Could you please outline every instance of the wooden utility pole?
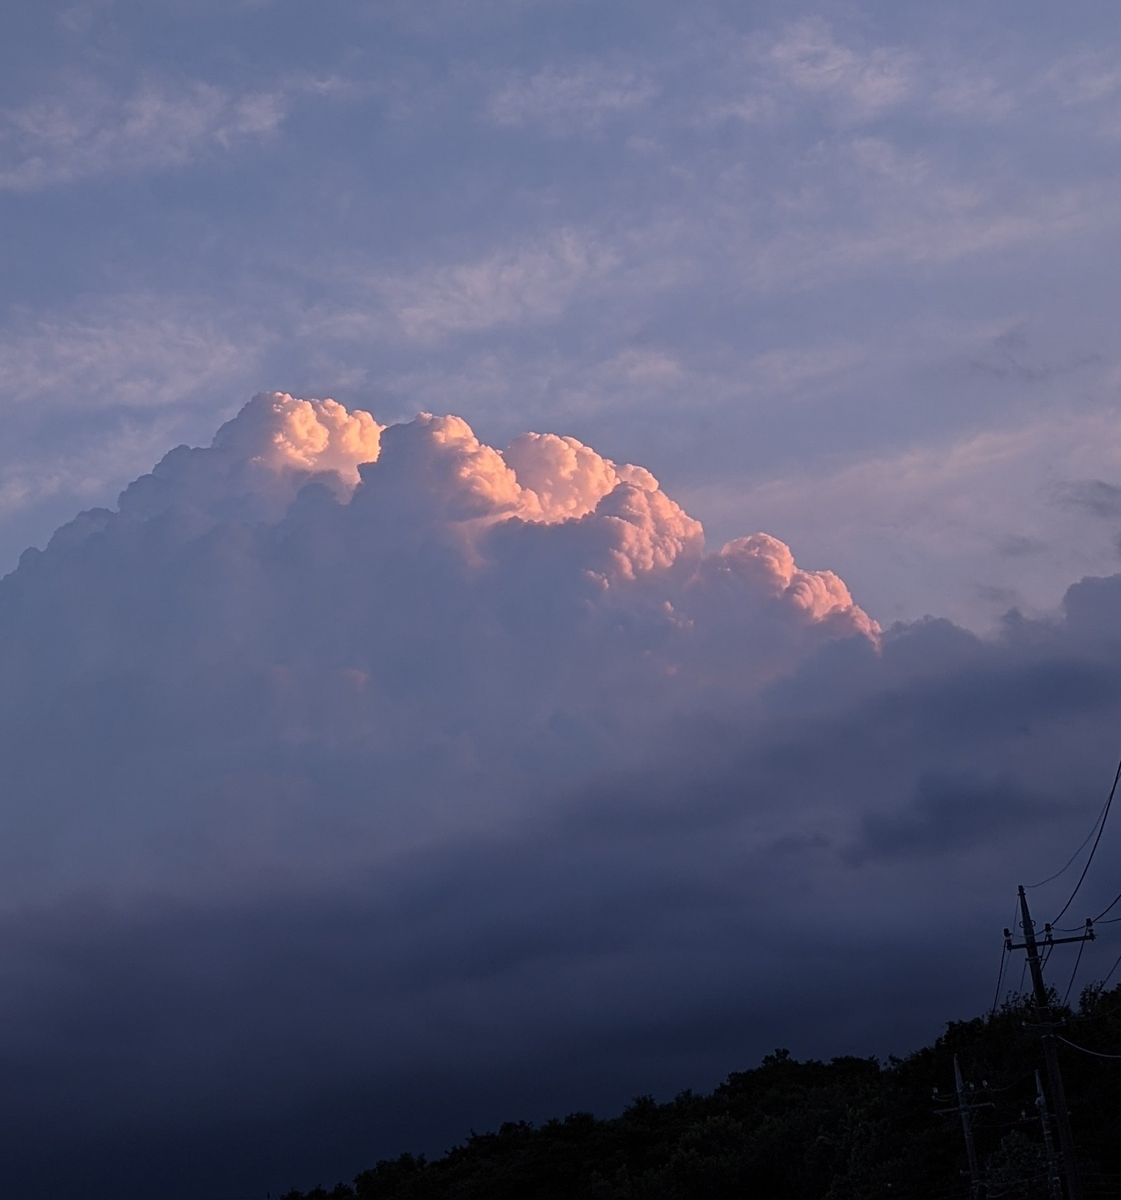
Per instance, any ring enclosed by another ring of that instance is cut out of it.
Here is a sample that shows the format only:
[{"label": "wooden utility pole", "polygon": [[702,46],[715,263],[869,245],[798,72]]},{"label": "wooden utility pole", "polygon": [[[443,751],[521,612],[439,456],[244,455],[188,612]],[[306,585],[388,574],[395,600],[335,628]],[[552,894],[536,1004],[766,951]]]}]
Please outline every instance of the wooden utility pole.
[{"label": "wooden utility pole", "polygon": [[1040,1074],[1038,1069],[1034,1072],[1037,1092],[1036,1102],[1042,1129],[1047,1165],[1049,1193],[1051,1200],[1062,1200],[1062,1184],[1056,1158],[1048,1108]]},{"label": "wooden utility pole", "polygon": [[966,1150],[970,1181],[970,1193],[973,1200],[978,1200],[981,1195],[981,1178],[976,1153],[972,1124],[972,1112],[977,1109],[994,1107],[991,1102],[976,1102],[971,1099],[972,1085],[967,1088],[963,1080],[957,1053],[953,1058],[955,1086],[955,1097],[941,1096],[935,1088],[934,1097],[935,1101],[948,1101],[956,1097],[957,1104],[952,1107],[935,1111],[942,1114],[958,1113],[961,1121]]},{"label": "wooden utility pole", "polygon": [[[1082,1191],[1078,1174],[1068,1108],[1058,1059],[1048,994],[1044,983],[1038,945],[1023,885],[1018,890],[1024,942],[1013,944],[1011,930],[1005,930],[1006,950],[1025,949],[1031,975],[1036,1010],[1042,1033],[1042,1048],[1059,1138],[1061,1167],[1065,1177],[1068,1200],[1082,1200]],[[1092,923],[1087,920],[1085,932],[1076,937],[1054,938],[1049,924],[1045,926],[1047,946],[1070,942],[1081,942],[1094,939]]]},{"label": "wooden utility pole", "polygon": [[973,1200],[977,1200],[980,1195],[980,1177],[972,1128],[971,1113],[972,1106],[967,1102],[958,1057],[955,1053],[953,1060],[955,1083],[955,1091],[957,1096],[967,1154]]}]

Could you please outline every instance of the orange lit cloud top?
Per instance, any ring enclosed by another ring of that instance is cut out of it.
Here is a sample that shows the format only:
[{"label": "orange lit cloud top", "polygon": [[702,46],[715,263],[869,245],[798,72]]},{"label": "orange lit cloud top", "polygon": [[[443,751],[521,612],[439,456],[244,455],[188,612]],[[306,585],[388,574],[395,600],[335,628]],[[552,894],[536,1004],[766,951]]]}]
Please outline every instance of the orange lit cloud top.
[{"label": "orange lit cloud top", "polygon": [[735,540],[706,556],[702,526],[663,491],[645,467],[614,462],[574,438],[547,433],[522,433],[503,451],[483,443],[462,417],[422,413],[410,422],[384,427],[369,413],[330,400],[298,399],[281,392],[256,395],[203,449],[178,448],[122,495],[122,516],[148,518],[170,509],[188,510],[198,517],[280,523],[308,483],[324,484],[339,503],[384,535],[391,516],[394,542],[411,536],[453,547],[474,570],[515,570],[514,562],[553,558],[551,569],[600,591],[641,584],[647,589],[661,587],[673,608],[725,606],[734,611],[755,608],[782,611],[794,625],[826,625],[831,633],[876,637],[877,624],[855,603],[843,581],[831,571],[799,568],[788,545],[762,532]]}]

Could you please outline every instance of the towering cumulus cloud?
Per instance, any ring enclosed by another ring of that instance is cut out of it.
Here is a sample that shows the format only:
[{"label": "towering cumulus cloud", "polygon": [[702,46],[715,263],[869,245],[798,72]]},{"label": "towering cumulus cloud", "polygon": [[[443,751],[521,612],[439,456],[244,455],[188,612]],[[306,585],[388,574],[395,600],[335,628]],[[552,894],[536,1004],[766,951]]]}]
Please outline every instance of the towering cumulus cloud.
[{"label": "towering cumulus cloud", "polygon": [[[198,871],[306,870],[316,854],[369,855],[466,825],[486,827],[533,804],[525,788],[545,764],[556,787],[639,758],[678,716],[735,695],[747,699],[825,640],[850,637],[874,641],[878,630],[833,573],[800,570],[785,544],[759,533],[706,555],[702,530],[642,467],[612,462],[573,438],[530,432],[501,451],[483,443],[461,417],[425,415],[385,429],[368,413],[277,393],[258,395],[203,448],[178,447],[122,494],[118,511],[91,510],[58,531],[44,552],[29,551],[0,587],[1,659],[6,728],[67,738],[68,754],[36,778],[36,802],[15,811],[7,845],[11,886],[20,896],[75,883],[174,887]],[[49,854],[34,867],[21,847],[28,835]],[[8,753],[25,763],[29,743],[18,733]],[[100,852],[85,856],[80,845],[97,830]]]},{"label": "towering cumulus cloud", "polygon": [[[44,553],[29,552],[0,591],[5,676],[23,681],[3,698],[26,715],[30,696],[49,707],[81,686],[99,689],[98,713],[118,711],[112,729],[98,735],[99,753],[119,740],[118,769],[128,770],[141,739],[130,704],[138,704],[164,739],[184,724],[204,723],[247,688],[254,698],[208,730],[200,761],[217,745],[239,745],[238,757],[261,768],[278,742],[324,748],[348,738],[365,753],[426,754],[451,745],[498,778],[522,757],[523,740],[555,746],[557,730],[578,731],[588,754],[612,741],[649,737],[672,713],[693,707],[713,684],[748,695],[826,638],[876,636],[877,629],[833,573],[799,570],[785,544],[759,533],[705,555],[702,530],[642,467],[614,463],[571,437],[523,434],[504,451],[485,445],[460,417],[424,415],[389,428],[334,401],[258,395],[202,449],[177,448],[123,493],[118,511],[88,511],[57,533]],[[111,811],[124,800],[117,785],[81,805]],[[371,803],[389,804],[378,792],[383,766],[370,781]],[[175,812],[177,822],[199,801],[192,797]]]}]

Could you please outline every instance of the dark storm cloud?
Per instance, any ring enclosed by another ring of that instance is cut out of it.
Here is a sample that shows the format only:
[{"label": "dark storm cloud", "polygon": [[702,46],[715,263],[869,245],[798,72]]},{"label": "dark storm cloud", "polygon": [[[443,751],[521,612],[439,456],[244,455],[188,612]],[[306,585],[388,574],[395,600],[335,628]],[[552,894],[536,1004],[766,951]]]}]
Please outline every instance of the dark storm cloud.
[{"label": "dark storm cloud", "polygon": [[[708,1085],[784,1043],[800,1054],[901,1052],[985,1003],[1007,899],[1019,874],[1044,875],[1089,826],[1121,722],[1119,578],[1077,583],[1053,620],[1009,616],[991,639],[934,619],[879,633],[833,574],[799,570],[782,542],[759,535],[706,555],[698,527],[645,474],[562,439],[519,440],[502,456],[452,420],[429,418],[385,430],[344,410],[273,397],[257,403],[207,451],[177,451],[123,497],[120,512],[87,512],[0,584],[4,897],[0,942],[3,1168],[20,1195],[157,1193],[196,1199],[332,1179],[403,1149],[437,1150],[473,1125],[624,1103],[634,1092]],[[1116,867],[1116,843],[1106,839],[1101,864]]]},{"label": "dark storm cloud", "polygon": [[1050,820],[1061,827],[1070,814],[1059,804],[1025,795],[1017,783],[925,775],[918,779],[912,804],[901,811],[867,813],[861,822],[859,840],[846,850],[847,857],[856,865],[871,858],[901,859],[909,855],[940,855],[971,847],[1002,835],[1014,823],[1027,821],[1038,825]]},{"label": "dark storm cloud", "polygon": [[[622,1104],[636,1090],[708,1084],[779,1043],[804,1053],[866,1047],[856,1009],[874,1002],[882,1025],[872,1049],[904,1049],[923,1030],[922,1021],[890,1011],[907,1000],[908,986],[875,960],[886,953],[900,969],[917,967],[902,935],[860,928],[850,905],[828,915],[837,873],[820,854],[805,865],[826,872],[817,884],[752,848],[746,832],[729,824],[687,839],[669,832],[574,845],[558,843],[552,830],[528,839],[472,841],[403,864],[386,876],[295,894],[275,893],[224,904],[154,902],[142,909],[86,901],[11,917],[0,930],[9,996],[0,1047],[6,1066],[7,1178],[51,1188],[76,1185],[135,1194],[158,1179],[164,1196],[218,1194],[242,1180],[247,1191],[357,1169],[369,1157],[406,1147],[428,1150],[511,1113],[542,1117],[555,1109]],[[817,998],[825,987],[834,998],[828,1015]],[[945,989],[931,988],[930,1004],[946,1000]],[[60,1135],[71,1155],[57,1158]]]},{"label": "dark storm cloud", "polygon": [[1023,535],[1009,534],[998,541],[995,548],[997,553],[1004,557],[1016,558],[1043,553],[1047,548],[1046,543],[1038,539],[1028,537]]},{"label": "dark storm cloud", "polygon": [[1113,519],[1121,516],[1121,486],[1098,479],[1072,481],[1064,484],[1057,489],[1057,501],[1066,506],[1080,509],[1102,519]]}]

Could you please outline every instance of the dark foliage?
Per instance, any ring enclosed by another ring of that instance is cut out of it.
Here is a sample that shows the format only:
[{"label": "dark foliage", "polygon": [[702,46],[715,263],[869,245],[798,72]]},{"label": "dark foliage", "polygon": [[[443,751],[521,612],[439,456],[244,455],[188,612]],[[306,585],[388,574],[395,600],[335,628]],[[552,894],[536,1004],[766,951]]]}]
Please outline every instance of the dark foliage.
[{"label": "dark foliage", "polygon": [[[951,1103],[932,1098],[952,1091],[955,1052],[971,1086],[977,1147],[988,1199],[1046,1197],[1046,1159],[1035,1097],[1035,1070],[1041,1059],[1035,1012],[1024,998],[1012,997],[994,1016],[951,1024],[935,1044],[885,1066],[874,1059],[836,1058],[829,1062],[794,1060],[784,1049],[767,1056],[757,1068],[732,1075],[709,1096],[685,1092],[665,1104],[640,1096],[619,1116],[602,1120],[582,1112],[541,1125],[508,1122],[495,1133],[475,1134],[434,1162],[407,1154],[360,1173],[351,1185],[289,1193],[283,1200],[619,1200],[745,1200],[871,1200],[874,1196],[936,1200],[969,1195],[961,1127]],[[1121,1195],[1121,1060],[1097,1059],[1060,1044],[1087,1197]],[[1090,1049],[1121,1054],[1121,987],[1108,992],[1087,988],[1076,1013],[1057,1007],[1063,1036]]]}]

